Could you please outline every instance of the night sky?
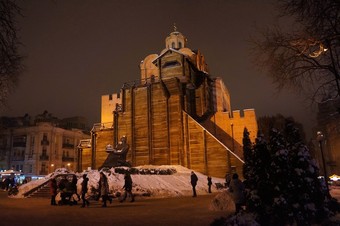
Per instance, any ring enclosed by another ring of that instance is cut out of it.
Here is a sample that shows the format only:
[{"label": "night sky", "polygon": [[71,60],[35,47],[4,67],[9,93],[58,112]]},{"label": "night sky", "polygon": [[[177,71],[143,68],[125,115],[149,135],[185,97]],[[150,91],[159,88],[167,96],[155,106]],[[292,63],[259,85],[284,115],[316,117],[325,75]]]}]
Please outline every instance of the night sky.
[{"label": "night sky", "polygon": [[277,13],[272,5],[274,1],[254,0],[176,0],[169,1],[155,0],[99,0],[33,0],[29,1],[18,1],[24,17],[18,19],[20,41],[24,44],[20,49],[25,58],[25,70],[21,77],[19,85],[9,100],[10,109],[0,114],[8,116],[23,116],[26,112],[32,116],[40,114],[45,110],[60,118],[75,116],[87,117],[90,125],[100,121],[101,95],[118,92],[124,82],[140,79],[139,64],[147,55],[154,53],[159,54],[165,47],[165,38],[173,29],[174,22],[179,30],[188,40],[188,47],[193,50],[200,49],[205,58],[213,77],[222,77],[231,95],[232,110],[255,108],[257,116],[281,114],[285,116],[292,116],[298,121],[304,124],[307,134],[315,122],[315,115],[293,92],[286,90],[278,93],[269,78],[253,66],[250,51],[249,37],[256,31],[256,27],[268,26],[275,22]]}]

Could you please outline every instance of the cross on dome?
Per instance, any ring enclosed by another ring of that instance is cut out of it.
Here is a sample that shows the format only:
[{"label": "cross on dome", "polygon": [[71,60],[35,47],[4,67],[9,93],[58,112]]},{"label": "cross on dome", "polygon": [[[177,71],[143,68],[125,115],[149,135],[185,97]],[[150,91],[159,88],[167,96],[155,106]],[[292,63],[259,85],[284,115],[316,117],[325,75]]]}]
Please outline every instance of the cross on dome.
[{"label": "cross on dome", "polygon": [[170,48],[179,50],[178,49],[184,48],[186,47],[186,43],[187,41],[185,36],[180,32],[177,29],[176,23],[174,23],[173,26],[173,32],[170,33],[167,37],[165,41],[166,45],[166,48],[168,49]]},{"label": "cross on dome", "polygon": [[173,26],[174,32],[178,31],[177,30],[176,24],[175,22]]}]

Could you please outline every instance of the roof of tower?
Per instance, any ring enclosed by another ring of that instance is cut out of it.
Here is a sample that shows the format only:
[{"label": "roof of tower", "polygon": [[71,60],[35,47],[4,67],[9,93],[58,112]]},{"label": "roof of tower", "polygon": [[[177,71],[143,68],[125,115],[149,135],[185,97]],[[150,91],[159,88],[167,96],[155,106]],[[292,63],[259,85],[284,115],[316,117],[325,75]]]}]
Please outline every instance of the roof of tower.
[{"label": "roof of tower", "polygon": [[165,40],[166,44],[166,48],[170,48],[171,47],[175,49],[180,49],[186,47],[187,38],[180,32],[177,29],[177,27],[174,23],[173,30],[168,36],[167,36]]},{"label": "roof of tower", "polygon": [[177,30],[177,27],[175,23],[174,22],[173,29],[174,29],[168,36],[168,37],[173,36],[182,36],[185,40],[186,41],[187,41],[186,37],[180,32]]}]

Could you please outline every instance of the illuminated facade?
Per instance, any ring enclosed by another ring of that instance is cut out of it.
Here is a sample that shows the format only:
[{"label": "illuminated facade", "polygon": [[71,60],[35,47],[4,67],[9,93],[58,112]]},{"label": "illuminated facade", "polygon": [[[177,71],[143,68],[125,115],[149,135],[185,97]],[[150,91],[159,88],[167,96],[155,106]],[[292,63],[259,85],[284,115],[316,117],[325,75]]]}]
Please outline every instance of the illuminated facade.
[{"label": "illuminated facade", "polygon": [[[100,168],[107,157],[106,146],[111,145],[115,146],[121,137],[126,136],[130,149],[127,155],[128,162],[133,166],[152,164],[157,165],[181,165],[203,173],[218,177],[224,177],[226,173],[234,171],[241,173],[243,164],[242,145],[243,131],[246,126],[250,133],[250,137],[254,141],[257,131],[255,109],[240,110],[232,110],[229,92],[221,78],[212,78],[209,74],[208,66],[203,55],[199,50],[195,51],[188,48],[186,37],[176,29],[166,37],[165,48],[158,54],[148,55],[140,64],[140,79],[130,83],[125,83],[119,92],[102,96],[101,123],[95,125],[92,131],[92,150],[87,150],[86,158],[92,158],[91,167]],[[81,168],[86,169],[90,163],[88,162]]]},{"label": "illuminated facade", "polygon": [[[14,118],[1,118],[2,125],[0,131],[0,170],[6,170],[11,169],[23,172],[26,176],[35,175],[46,175],[58,168],[67,168],[74,171],[78,171],[78,150],[77,146],[82,139],[90,138],[90,135],[85,133],[80,129],[67,129],[59,127],[59,123],[68,125],[72,122],[79,125],[82,124],[83,119],[79,120],[75,118],[60,120],[45,113],[38,116],[32,123],[24,117]],[[6,123],[6,121],[11,123]]]}]

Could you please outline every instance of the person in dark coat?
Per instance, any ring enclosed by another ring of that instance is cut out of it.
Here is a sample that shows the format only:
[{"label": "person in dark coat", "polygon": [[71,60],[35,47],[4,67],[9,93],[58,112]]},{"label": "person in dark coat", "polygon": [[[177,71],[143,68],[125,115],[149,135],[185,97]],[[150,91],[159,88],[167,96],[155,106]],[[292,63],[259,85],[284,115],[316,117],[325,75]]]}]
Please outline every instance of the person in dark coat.
[{"label": "person in dark coat", "polygon": [[87,198],[85,197],[87,193],[88,189],[88,183],[89,179],[88,179],[86,174],[83,174],[83,180],[81,184],[81,197],[83,201],[83,203],[81,207],[83,208],[86,206],[84,205],[89,206],[89,201],[85,199]]},{"label": "person in dark coat", "polygon": [[132,179],[130,173],[126,172],[124,176],[124,180],[125,182],[123,187],[125,190],[125,192],[123,197],[120,201],[120,202],[124,202],[128,195],[131,197],[131,201],[129,202],[134,202],[134,195],[132,193],[132,182],[133,184]]},{"label": "person in dark coat", "polygon": [[191,174],[191,183],[193,191],[193,197],[197,197],[196,191],[196,187],[198,179],[197,175],[193,172],[195,171],[192,171]]},{"label": "person in dark coat", "polygon": [[61,204],[66,204],[66,198],[67,194],[65,193],[67,193],[66,186],[68,183],[68,179],[67,181],[66,176],[62,176],[62,179],[60,180],[58,184],[58,188],[60,192],[61,200]]},{"label": "person in dark coat", "polygon": [[14,187],[16,182],[15,183],[15,179],[13,176],[10,180],[10,186],[13,188]]},{"label": "person in dark coat", "polygon": [[229,190],[231,193],[233,197],[234,203],[235,201],[236,213],[238,213],[241,209],[244,204],[245,199],[244,194],[245,189],[244,186],[244,185],[240,179],[239,181],[238,174],[234,173],[232,177],[232,180],[230,181]]},{"label": "person in dark coat", "polygon": [[208,193],[211,193],[211,191],[212,179],[209,175],[207,178],[208,184]]},{"label": "person in dark coat", "polygon": [[102,207],[107,207],[107,200],[109,200],[111,204],[112,203],[112,199],[109,198],[109,187],[108,180],[106,176],[103,172],[100,172],[99,188],[100,196],[101,194],[103,204]]},{"label": "person in dark coat", "polygon": [[78,199],[78,201],[80,201],[80,197],[78,193],[77,192],[77,176],[75,175],[73,175],[71,185],[72,183],[72,193],[76,195]]},{"label": "person in dark coat", "polygon": [[4,181],[5,185],[5,190],[8,191],[10,184],[10,178],[8,177],[6,177]]},{"label": "person in dark coat", "polygon": [[226,183],[225,181],[225,187],[229,187],[231,179],[231,174],[230,173],[226,173],[225,178]]},{"label": "person in dark coat", "polygon": [[56,202],[55,198],[56,198],[58,186],[57,185],[56,179],[54,178],[53,177],[50,181],[49,185],[50,185],[51,202],[51,205],[57,205]]}]

